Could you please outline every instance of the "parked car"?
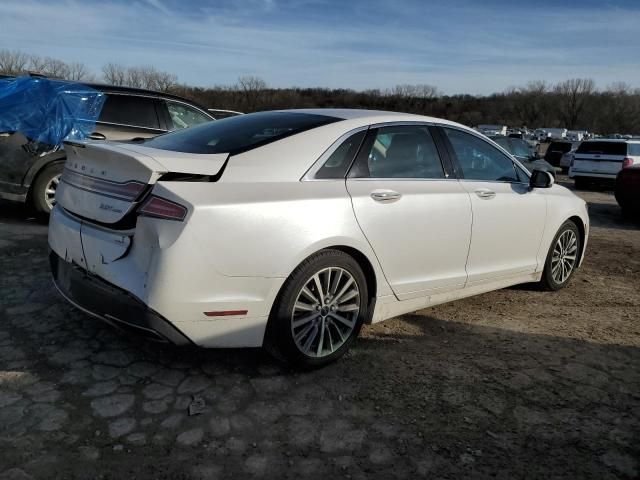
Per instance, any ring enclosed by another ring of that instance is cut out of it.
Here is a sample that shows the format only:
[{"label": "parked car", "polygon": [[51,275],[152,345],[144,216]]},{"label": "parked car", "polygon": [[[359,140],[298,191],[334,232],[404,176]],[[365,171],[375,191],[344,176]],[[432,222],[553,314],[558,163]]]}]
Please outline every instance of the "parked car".
[{"label": "parked car", "polygon": [[[90,138],[97,140],[129,140],[133,138],[145,138],[214,120],[207,110],[183,98],[169,94],[139,89],[91,84],[85,84],[106,94],[106,99],[95,129]],[[49,213],[55,202],[55,194],[66,156],[65,151],[61,149],[50,153],[42,153],[51,150],[51,146],[38,150],[24,147],[30,141],[19,132],[0,133],[0,198],[21,202],[28,202],[38,212]]]},{"label": "parked car", "polygon": [[590,182],[596,181],[613,183],[621,169],[640,163],[640,141],[616,139],[601,139],[597,140],[589,140],[581,143],[576,152],[569,170],[569,176],[575,180],[576,188],[583,188]]},{"label": "parked car", "polygon": [[577,150],[577,146],[575,147],[574,147],[569,151],[563,154],[560,160],[560,167],[563,174],[567,174],[574,157]]},{"label": "parked car", "polygon": [[244,114],[241,112],[231,110],[217,109],[210,108],[206,110],[208,111],[208,113],[214,117],[216,119],[221,119]]},{"label": "parked car", "polygon": [[556,173],[554,167],[544,160],[539,158],[534,148],[525,140],[515,138],[499,136],[493,136],[488,138],[490,138],[512,155],[524,166],[530,171],[537,169],[550,172],[555,177]]},{"label": "parked car", "polygon": [[561,159],[564,154],[577,147],[581,142],[560,141],[555,142],[551,142],[548,147],[545,153],[544,159],[549,163],[554,166],[559,167]]},{"label": "parked car", "polygon": [[173,132],[140,143],[68,142],[65,147],[69,159],[63,173],[49,227],[53,279],[60,292],[73,304],[129,332],[140,332],[155,339],[207,347],[264,347],[297,367],[321,366],[345,354],[362,326],[432,305],[521,283],[538,281],[553,291],[565,286],[581,262],[590,227],[585,201],[555,183],[550,173],[537,170],[530,174],[494,143],[471,129],[449,121],[415,115],[372,111],[315,109],[252,113]]},{"label": "parked car", "polygon": [[625,216],[640,218],[640,164],[620,170],[616,178],[615,197]]}]

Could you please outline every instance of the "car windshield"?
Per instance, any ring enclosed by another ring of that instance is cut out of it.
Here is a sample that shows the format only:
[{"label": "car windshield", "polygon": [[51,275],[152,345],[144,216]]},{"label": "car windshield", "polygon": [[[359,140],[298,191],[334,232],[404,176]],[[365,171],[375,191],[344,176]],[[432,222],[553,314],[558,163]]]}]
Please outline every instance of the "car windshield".
[{"label": "car windshield", "polygon": [[617,142],[595,141],[590,141],[588,142],[583,142],[578,148],[576,153],[581,154],[590,154],[613,155],[627,155],[627,146],[626,142]]},{"label": "car windshield", "polygon": [[249,150],[301,132],[332,123],[341,119],[329,116],[296,112],[261,112],[223,119],[159,136],[145,142],[145,146],[161,149],[189,153],[204,154],[227,153],[235,154]]}]

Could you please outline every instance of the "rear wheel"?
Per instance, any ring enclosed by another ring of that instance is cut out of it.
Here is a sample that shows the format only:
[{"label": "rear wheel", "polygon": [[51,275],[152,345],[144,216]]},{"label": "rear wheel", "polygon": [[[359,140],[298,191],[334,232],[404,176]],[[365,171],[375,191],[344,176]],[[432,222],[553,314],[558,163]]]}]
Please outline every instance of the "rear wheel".
[{"label": "rear wheel", "polygon": [[35,210],[40,213],[49,214],[55,204],[55,195],[63,169],[62,162],[46,166],[38,175],[31,191],[31,203]]},{"label": "rear wheel", "polygon": [[566,286],[575,271],[579,261],[579,256],[581,249],[581,240],[579,231],[574,221],[568,220],[561,226],[552,243],[548,253],[541,282],[544,287],[550,290],[558,290]]},{"label": "rear wheel", "polygon": [[361,268],[354,258],[344,252],[336,250],[325,250],[311,257],[298,266],[287,280],[274,306],[269,322],[266,337],[265,346],[273,355],[295,367],[302,368],[311,368],[325,365],[341,357],[348,349],[358,334],[367,315],[368,297],[366,280]]}]

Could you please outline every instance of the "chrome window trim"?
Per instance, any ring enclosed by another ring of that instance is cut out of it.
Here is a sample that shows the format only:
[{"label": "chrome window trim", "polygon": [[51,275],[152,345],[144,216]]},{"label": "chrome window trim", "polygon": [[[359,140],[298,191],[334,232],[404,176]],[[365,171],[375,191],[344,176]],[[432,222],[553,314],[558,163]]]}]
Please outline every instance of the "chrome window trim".
[{"label": "chrome window trim", "polygon": [[114,126],[125,127],[140,129],[151,130],[163,133],[169,132],[166,130],[157,128],[141,126],[111,122],[99,121],[94,122],[97,124]]},{"label": "chrome window trim", "polygon": [[[437,126],[438,124],[434,122],[416,121],[394,121],[390,122],[381,122],[353,129],[339,137],[316,161],[299,181],[334,181],[338,180],[343,181],[347,179],[346,177],[335,179],[315,179],[315,175],[322,167],[324,163],[343,142],[349,137],[354,134],[364,130],[374,129],[393,126],[425,126],[423,127]],[[396,178],[371,178],[367,179],[356,179],[359,180],[453,180],[449,178],[437,179],[432,179],[408,178],[404,179]]]}]

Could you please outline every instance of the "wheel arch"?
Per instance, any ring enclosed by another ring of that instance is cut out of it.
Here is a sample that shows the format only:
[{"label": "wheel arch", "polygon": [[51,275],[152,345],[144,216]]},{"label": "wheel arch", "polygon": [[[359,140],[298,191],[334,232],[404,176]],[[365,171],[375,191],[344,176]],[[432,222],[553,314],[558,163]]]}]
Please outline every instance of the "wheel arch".
[{"label": "wheel arch", "polygon": [[578,266],[579,267],[581,266],[583,259],[583,254],[585,249],[586,239],[586,225],[584,221],[581,217],[577,215],[573,215],[566,220],[572,221],[578,229],[580,236],[580,249],[578,258],[580,259]]},{"label": "wheel arch", "polygon": [[374,266],[370,259],[360,250],[354,247],[340,244],[330,245],[316,250],[309,254],[297,263],[290,271],[285,280],[279,288],[271,307],[270,317],[286,285],[286,281],[299,266],[310,258],[321,252],[329,250],[338,250],[354,258],[364,273],[365,279],[367,283],[368,303],[367,317],[364,322],[370,324],[372,318],[378,291],[379,283]]}]

